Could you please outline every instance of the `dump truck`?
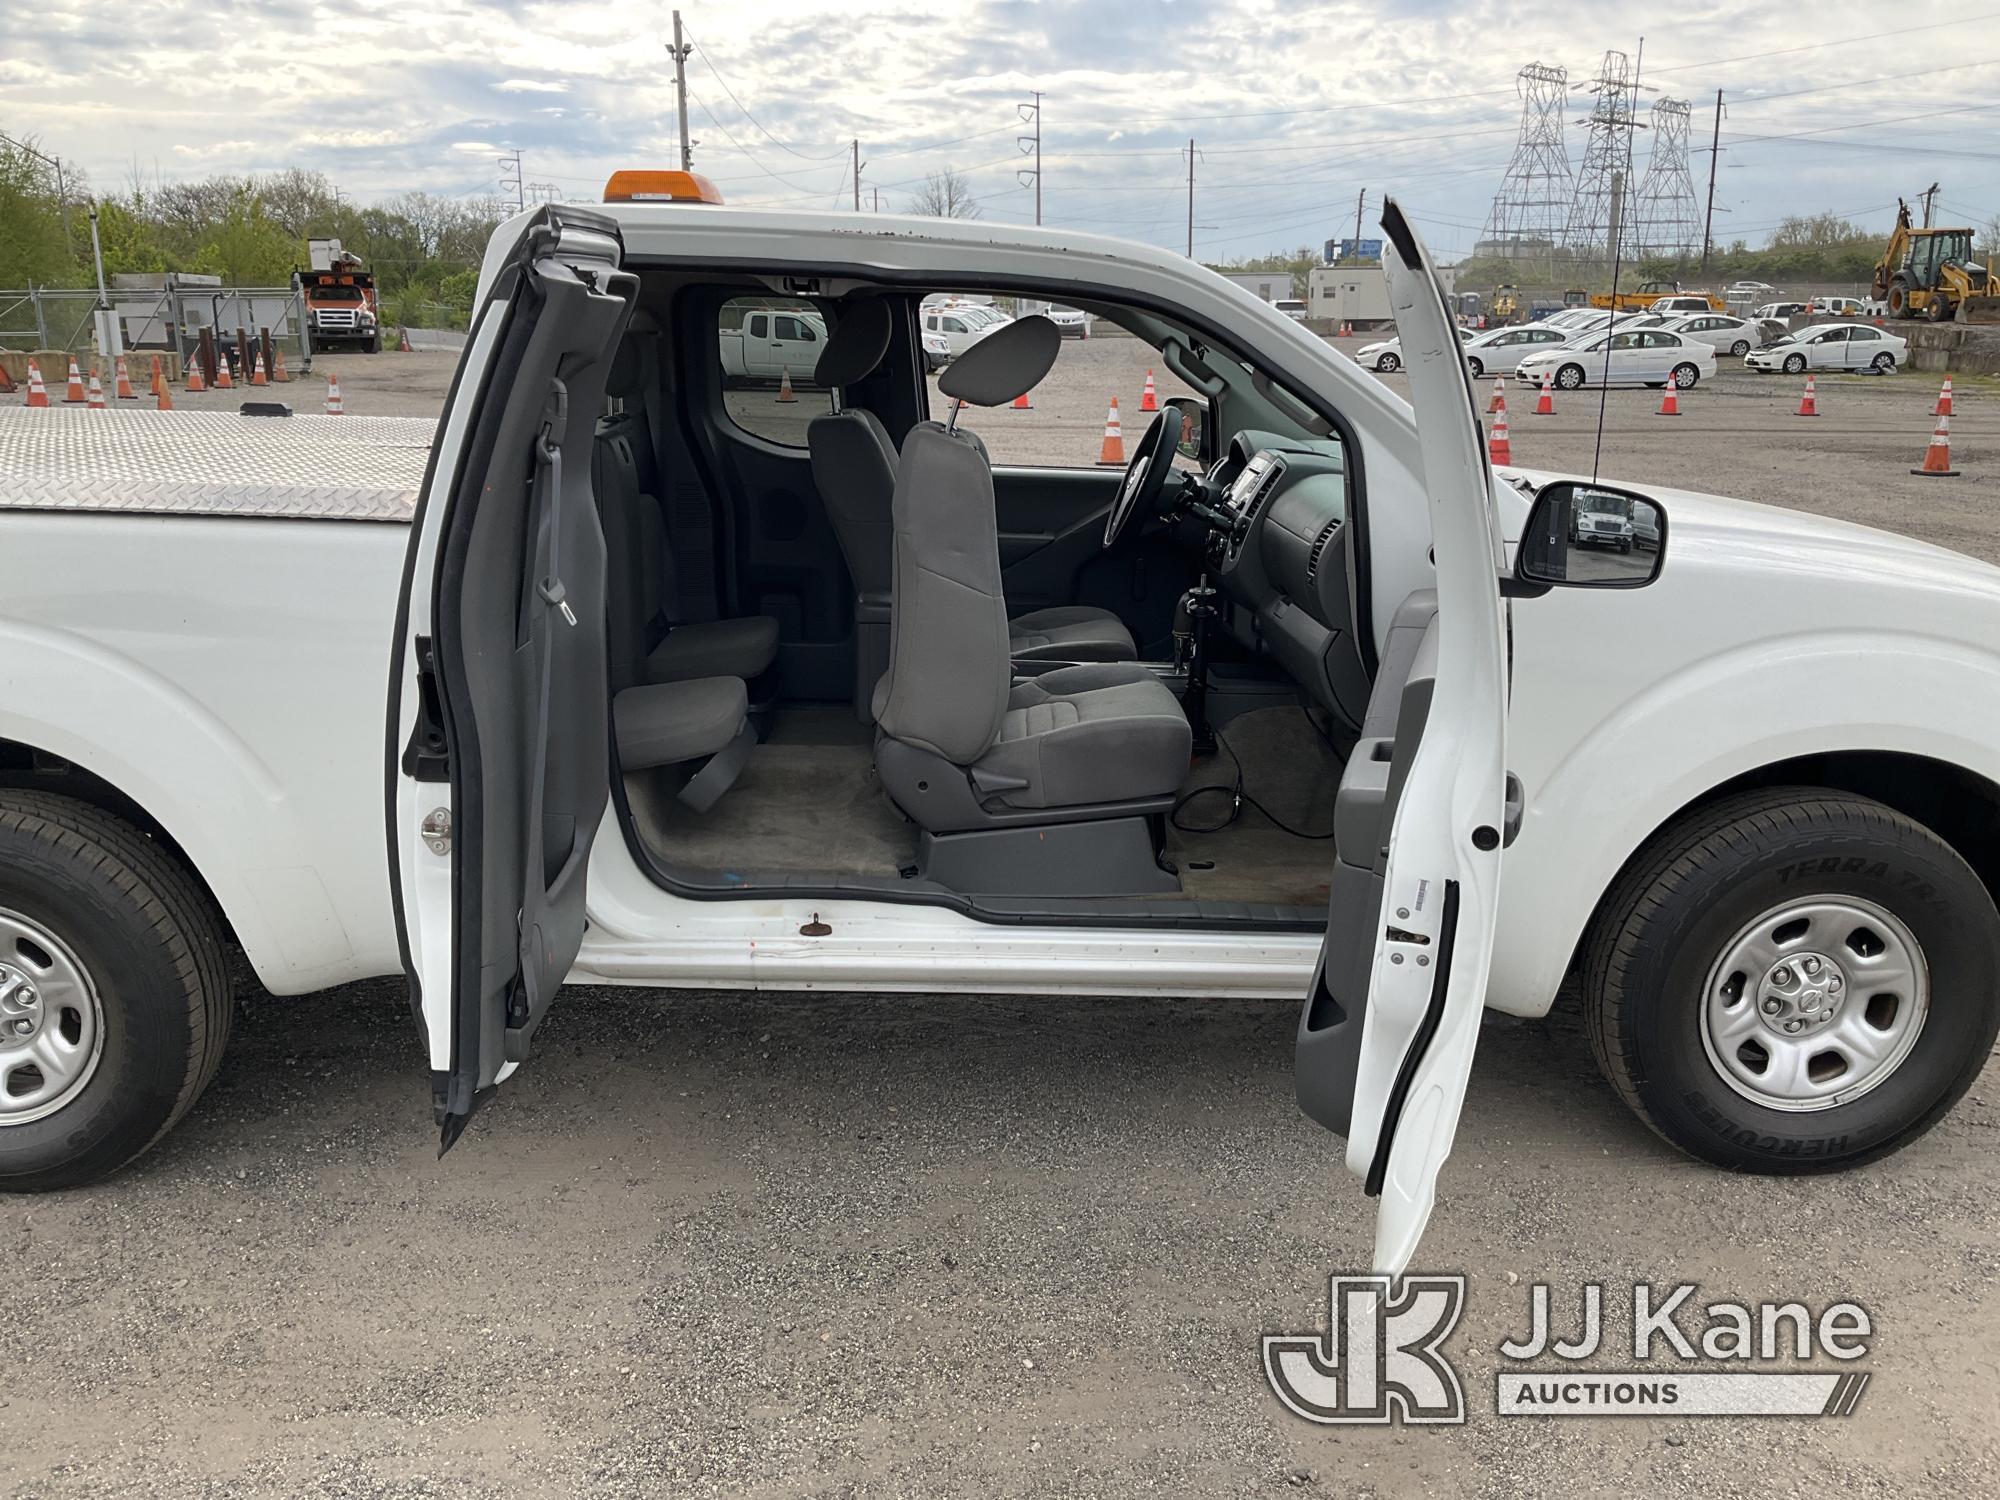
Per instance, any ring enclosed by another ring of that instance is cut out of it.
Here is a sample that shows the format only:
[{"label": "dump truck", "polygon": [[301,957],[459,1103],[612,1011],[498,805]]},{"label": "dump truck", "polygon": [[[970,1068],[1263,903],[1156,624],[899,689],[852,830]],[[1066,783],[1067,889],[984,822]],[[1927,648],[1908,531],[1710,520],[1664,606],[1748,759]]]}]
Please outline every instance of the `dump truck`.
[{"label": "dump truck", "polygon": [[1933,322],[2000,323],[2000,286],[1990,260],[1976,261],[1973,251],[1974,231],[1967,227],[1912,227],[1909,205],[1900,198],[1896,226],[1874,270],[1872,296],[1886,305],[1890,317],[1901,319],[1924,317]]}]

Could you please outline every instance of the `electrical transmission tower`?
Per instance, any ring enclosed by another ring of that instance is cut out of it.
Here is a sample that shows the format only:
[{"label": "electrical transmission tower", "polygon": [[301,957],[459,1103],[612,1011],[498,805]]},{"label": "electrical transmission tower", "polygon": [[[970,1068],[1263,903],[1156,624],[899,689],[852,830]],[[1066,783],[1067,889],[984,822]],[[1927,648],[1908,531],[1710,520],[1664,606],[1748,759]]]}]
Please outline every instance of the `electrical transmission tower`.
[{"label": "electrical transmission tower", "polygon": [[1547,257],[1564,236],[1574,185],[1564,133],[1567,69],[1533,62],[1522,69],[1516,82],[1523,102],[1519,137],[1499,191],[1494,196],[1485,236],[1492,253],[1512,257]]},{"label": "electrical transmission tower", "polygon": [[1584,87],[1596,97],[1587,122],[1588,137],[1563,237],[1565,245],[1582,257],[1609,256],[1616,230],[1625,217],[1626,176],[1631,160],[1637,91],[1628,54],[1613,49],[1605,53],[1600,75]]},{"label": "electrical transmission tower", "polygon": [[1663,98],[1654,103],[1651,113],[1652,142],[1648,166],[1633,198],[1631,244],[1634,254],[1681,259],[1694,254],[1703,237],[1689,161],[1690,102]]}]

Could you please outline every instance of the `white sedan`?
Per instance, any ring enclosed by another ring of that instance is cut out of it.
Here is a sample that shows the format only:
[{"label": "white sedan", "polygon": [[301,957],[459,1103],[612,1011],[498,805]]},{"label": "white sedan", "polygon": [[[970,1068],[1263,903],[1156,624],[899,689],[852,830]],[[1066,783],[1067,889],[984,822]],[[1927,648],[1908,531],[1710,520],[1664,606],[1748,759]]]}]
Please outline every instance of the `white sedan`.
[{"label": "white sedan", "polygon": [[[1399,337],[1393,337],[1362,346],[1353,356],[1357,364],[1383,374],[1392,373],[1400,369],[1403,361]],[[1457,332],[1462,343],[1469,344],[1475,336],[1471,330],[1458,327]]]},{"label": "white sedan", "polygon": [[1868,324],[1844,323],[1804,328],[1745,356],[1744,363],[1749,369],[1794,374],[1812,370],[1869,370],[1890,375],[1904,362],[1908,345],[1904,338]]},{"label": "white sedan", "polygon": [[928,335],[939,335],[945,341],[950,357],[956,358],[989,334],[1011,321],[995,310],[981,305],[944,306],[923,308],[922,331]]},{"label": "white sedan", "polygon": [[1721,352],[1740,357],[1755,349],[1762,341],[1762,328],[1748,319],[1730,314],[1707,312],[1671,320],[1664,325],[1670,330],[1707,344]]},{"label": "white sedan", "polygon": [[1567,341],[1571,334],[1563,329],[1543,324],[1529,324],[1489,330],[1470,339],[1465,346],[1468,367],[1475,378],[1491,374],[1513,373],[1523,358],[1533,353],[1550,349]]},{"label": "white sedan", "polygon": [[1715,349],[1704,343],[1657,327],[1580,337],[1573,342],[1527,356],[1518,367],[1518,377],[1535,384],[1548,372],[1559,389],[1572,390],[1591,384],[1664,386],[1669,383],[1686,390],[1715,371]]}]

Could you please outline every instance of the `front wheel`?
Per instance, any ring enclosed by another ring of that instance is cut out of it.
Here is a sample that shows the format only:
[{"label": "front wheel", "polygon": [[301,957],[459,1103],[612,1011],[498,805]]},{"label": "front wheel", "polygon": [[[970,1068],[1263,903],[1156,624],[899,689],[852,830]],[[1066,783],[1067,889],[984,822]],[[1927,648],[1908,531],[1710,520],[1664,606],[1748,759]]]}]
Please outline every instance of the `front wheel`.
[{"label": "front wheel", "polygon": [[233,998],[209,902],[185,870],[129,824],[87,803],[39,792],[0,790],[0,1190],[33,1191],[74,1187],[105,1176],[145,1151],[185,1114],[213,1075],[226,1044]]},{"label": "front wheel", "polygon": [[1699,369],[1696,365],[1684,363],[1675,367],[1671,374],[1672,383],[1678,389],[1685,390],[1694,388],[1700,377]]},{"label": "front wheel", "polygon": [[1802,354],[1792,354],[1783,361],[1783,368],[1786,373],[1791,374],[1801,373],[1805,370],[1807,361]]},{"label": "front wheel", "polygon": [[1471,375],[1475,379],[1483,378],[1484,370],[1482,361],[1475,357],[1468,357],[1468,364]]},{"label": "front wheel", "polygon": [[1694,811],[1660,833],[1613,887],[1586,944],[1586,1016],[1600,1066],[1626,1102],[1658,1134],[1690,1154],[1724,1168],[1783,1174],[1846,1168],[1896,1151],[1934,1125],[1980,1074],[2000,1027],[2000,912],[1974,870],[1929,829],[1878,802],[1841,792],[1796,786],[1743,793]]},{"label": "front wheel", "polygon": [[1582,367],[1574,364],[1565,364],[1558,371],[1555,378],[1556,385],[1563,390],[1572,391],[1580,388],[1584,383],[1586,374]]},{"label": "front wheel", "polygon": [[1400,367],[1400,360],[1396,354],[1386,352],[1378,356],[1375,367],[1378,373],[1395,373]]}]

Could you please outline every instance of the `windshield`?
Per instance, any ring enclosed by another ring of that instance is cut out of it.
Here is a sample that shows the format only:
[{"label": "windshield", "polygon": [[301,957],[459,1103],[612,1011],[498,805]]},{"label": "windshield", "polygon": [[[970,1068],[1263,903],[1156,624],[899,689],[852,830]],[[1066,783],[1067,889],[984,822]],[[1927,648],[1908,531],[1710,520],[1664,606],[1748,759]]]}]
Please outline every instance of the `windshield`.
[{"label": "windshield", "polygon": [[1579,513],[1629,519],[1632,513],[1631,500],[1625,496],[1590,490],[1580,492],[1576,503]]},{"label": "windshield", "polygon": [[315,301],[341,303],[355,303],[363,300],[363,294],[360,289],[351,285],[318,285],[308,288],[310,298]]}]

